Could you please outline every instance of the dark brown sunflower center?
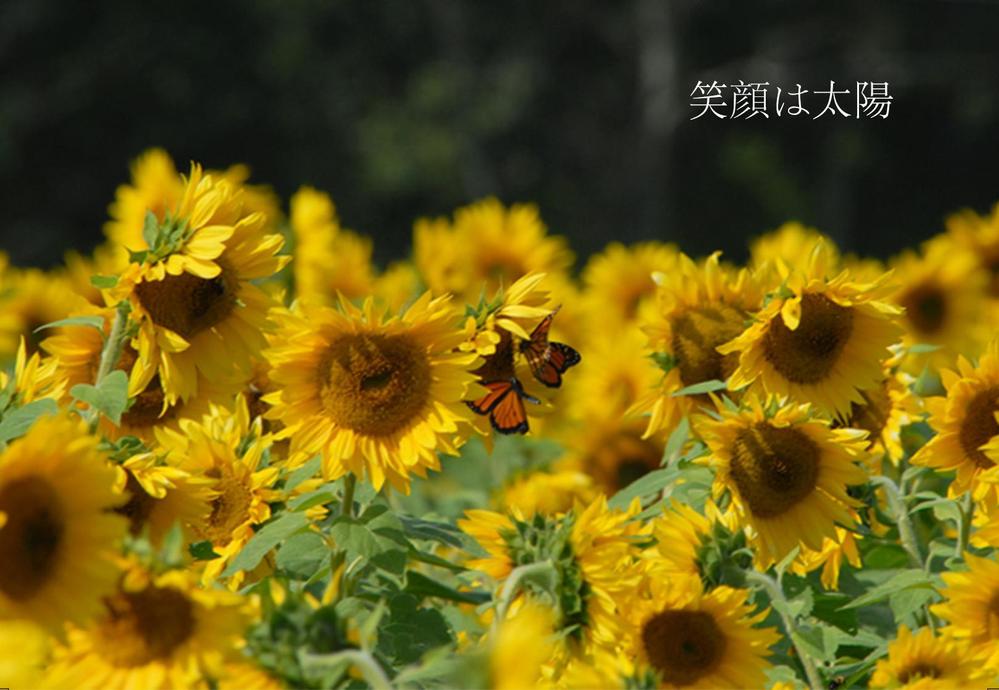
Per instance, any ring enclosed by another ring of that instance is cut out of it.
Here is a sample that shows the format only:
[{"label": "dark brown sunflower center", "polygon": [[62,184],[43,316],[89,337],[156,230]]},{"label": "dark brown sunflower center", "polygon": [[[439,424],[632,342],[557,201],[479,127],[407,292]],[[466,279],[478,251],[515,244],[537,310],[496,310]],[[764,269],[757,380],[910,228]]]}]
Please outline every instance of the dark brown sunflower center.
[{"label": "dark brown sunflower center", "polygon": [[192,602],[184,593],[169,587],[162,588],[151,585],[138,592],[120,592],[105,600],[107,615],[98,627],[96,643],[100,650],[101,657],[114,666],[128,668],[168,659],[175,650],[191,638],[195,631],[196,624]]},{"label": "dark brown sunflower center", "polygon": [[155,324],[173,331],[188,340],[203,331],[219,324],[233,311],[237,303],[238,282],[231,271],[223,270],[221,274],[211,279],[202,278],[186,273],[178,275],[168,275],[161,281],[147,281],[138,283],[135,288],[138,299]]},{"label": "dark brown sunflower center", "polygon": [[943,672],[936,666],[930,663],[919,661],[903,668],[898,675],[899,684],[905,685],[921,678],[938,678],[943,676]]},{"label": "dark brown sunflower center", "polygon": [[849,416],[845,423],[834,422],[833,427],[850,427],[869,431],[868,442],[874,444],[880,437],[890,418],[892,407],[892,402],[888,388],[887,378],[879,387],[860,392],[864,400],[864,404],[852,403]]},{"label": "dark brown sunflower center", "polygon": [[0,489],[0,512],[6,516],[6,521],[0,529],[0,592],[14,600],[28,600],[44,586],[56,568],[66,524],[66,518],[59,497],[49,483],[36,475],[13,480]]},{"label": "dark brown sunflower center", "polygon": [[727,645],[727,638],[713,617],[708,613],[699,611],[667,610],[659,613],[647,621],[642,628],[642,643],[650,663],[660,674],[664,683],[668,685],[683,686],[690,685],[712,672],[722,663]]},{"label": "dark brown sunflower center", "polygon": [[802,431],[789,427],[777,428],[763,421],[741,431],[736,437],[732,451],[731,475],[741,498],[746,502],[754,516],[764,518],[778,517],[814,491],[818,478],[820,453],[818,446]]},{"label": "dark brown sunflower center", "polygon": [[155,499],[147,493],[131,472],[127,475],[126,492],[129,498],[125,504],[113,509],[114,512],[126,517],[129,521],[129,530],[132,535],[138,535],[149,518],[155,504]]},{"label": "dark brown sunflower center", "polygon": [[362,434],[377,436],[389,435],[403,428],[420,413],[429,396],[431,384],[431,367],[426,351],[416,342],[405,335],[357,334],[343,336],[331,344],[318,369],[322,398],[326,411],[336,424]]},{"label": "dark brown sunflower center", "polygon": [[672,349],[677,360],[681,379],[685,386],[711,380],[725,380],[737,368],[738,353],[723,356],[716,351],[717,347],[733,339],[744,330],[746,314],[740,310],[728,305],[718,304],[685,311],[672,320]]},{"label": "dark brown sunflower center", "polygon": [[986,469],[993,467],[995,463],[980,449],[999,433],[999,424],[995,416],[999,409],[999,386],[994,386],[978,392],[968,404],[963,420],[960,425],[959,438],[962,448],[969,458],[979,467]]},{"label": "dark brown sunflower center", "polygon": [[586,459],[586,465],[589,472],[611,493],[617,492],[648,473],[660,467],[663,453],[662,445],[640,438],[640,433],[621,432],[604,438],[594,448]]},{"label": "dark brown sunflower center", "polygon": [[899,298],[899,302],[906,310],[906,316],[916,333],[929,338],[939,333],[945,325],[948,313],[946,295],[938,286],[927,283],[916,286],[905,293]]},{"label": "dark brown sunflower center", "polygon": [[764,356],[779,374],[793,383],[810,384],[823,380],[835,366],[840,354],[848,342],[853,329],[853,311],[848,307],[841,306],[821,294],[808,293],[802,296],[800,322],[796,330],[789,329],[779,314],[770,321],[763,339]]},{"label": "dark brown sunflower center", "polygon": [[228,471],[222,472],[214,469],[206,472],[207,476],[217,479],[216,489],[218,496],[212,501],[210,514],[204,527],[198,530],[199,536],[216,544],[224,545],[230,541],[235,531],[249,519],[253,496],[251,489],[238,477]]}]

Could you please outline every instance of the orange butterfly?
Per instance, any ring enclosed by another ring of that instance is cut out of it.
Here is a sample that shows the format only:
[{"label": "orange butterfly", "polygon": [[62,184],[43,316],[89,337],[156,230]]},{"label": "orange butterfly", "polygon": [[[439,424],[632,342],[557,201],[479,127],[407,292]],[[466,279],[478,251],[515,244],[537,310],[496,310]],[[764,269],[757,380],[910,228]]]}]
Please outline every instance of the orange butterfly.
[{"label": "orange butterfly", "polygon": [[581,356],[575,349],[563,343],[548,341],[548,334],[553,318],[560,308],[559,306],[539,323],[532,333],[530,339],[520,343],[520,350],[524,355],[536,379],[547,387],[558,388],[562,382],[562,375],[569,368],[581,362]]},{"label": "orange butterfly", "polygon": [[516,376],[508,379],[486,382],[482,384],[490,391],[485,396],[473,402],[465,402],[472,410],[481,415],[488,415],[492,426],[497,431],[504,434],[526,434],[529,428],[526,412],[523,401],[526,400],[535,404],[540,404],[539,400],[527,394]]}]

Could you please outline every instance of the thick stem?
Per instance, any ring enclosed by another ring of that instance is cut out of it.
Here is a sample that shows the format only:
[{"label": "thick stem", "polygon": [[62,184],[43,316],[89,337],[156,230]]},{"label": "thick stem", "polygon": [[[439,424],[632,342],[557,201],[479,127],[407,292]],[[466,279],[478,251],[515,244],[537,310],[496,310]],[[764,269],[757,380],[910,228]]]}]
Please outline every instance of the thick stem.
[{"label": "thick stem", "polygon": [[824,690],[823,682],[813,661],[806,651],[799,646],[797,639],[797,627],[793,619],[785,613],[787,609],[787,601],[782,590],[774,579],[762,573],[748,569],[745,573],[747,581],[759,584],[766,592],[779,615],[805,672],[809,686],[813,690]]},{"label": "thick stem", "polygon": [[128,303],[123,301],[118,306],[109,334],[102,350],[94,385],[98,385],[112,371],[117,364],[122,354],[124,343],[123,335],[127,324],[129,307]]},{"label": "thick stem", "polygon": [[332,654],[312,657],[324,665],[334,665],[345,660],[359,670],[367,683],[374,690],[392,690],[392,684],[385,672],[371,654],[367,651],[355,649],[349,649]]},{"label": "thick stem", "polygon": [[554,564],[550,561],[546,560],[517,567],[508,576],[501,591],[496,604],[495,613],[492,625],[495,630],[505,617],[510,605],[520,588],[520,583],[525,577],[548,570],[554,570]]},{"label": "thick stem", "polygon": [[959,505],[960,505],[962,518],[954,555],[957,557],[963,557],[963,553],[967,549],[972,523],[974,517],[975,503],[970,492],[964,492]]},{"label": "thick stem", "polygon": [[895,518],[898,527],[901,544],[908,554],[914,568],[924,568],[924,563],[914,529],[903,498],[896,484],[886,477],[878,476],[871,478],[872,482],[881,486],[885,489],[889,505]]}]

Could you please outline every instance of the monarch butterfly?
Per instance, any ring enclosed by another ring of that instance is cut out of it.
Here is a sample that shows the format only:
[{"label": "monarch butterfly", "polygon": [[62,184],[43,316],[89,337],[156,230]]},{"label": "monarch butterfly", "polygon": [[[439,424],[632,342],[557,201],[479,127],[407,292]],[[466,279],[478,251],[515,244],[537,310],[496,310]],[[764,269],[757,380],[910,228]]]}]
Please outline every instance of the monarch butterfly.
[{"label": "monarch butterfly", "polygon": [[569,368],[581,362],[581,356],[575,349],[563,343],[548,341],[548,334],[553,318],[560,308],[559,306],[539,323],[532,332],[530,339],[520,343],[520,350],[527,360],[532,372],[536,379],[547,387],[558,388],[562,382],[562,374]]},{"label": "monarch butterfly", "polygon": [[481,415],[488,415],[492,426],[496,431],[505,434],[525,434],[529,429],[526,411],[523,401],[526,400],[535,404],[540,404],[539,400],[527,394],[516,376],[508,379],[492,381],[483,384],[490,392],[476,401],[465,401],[472,410]]}]

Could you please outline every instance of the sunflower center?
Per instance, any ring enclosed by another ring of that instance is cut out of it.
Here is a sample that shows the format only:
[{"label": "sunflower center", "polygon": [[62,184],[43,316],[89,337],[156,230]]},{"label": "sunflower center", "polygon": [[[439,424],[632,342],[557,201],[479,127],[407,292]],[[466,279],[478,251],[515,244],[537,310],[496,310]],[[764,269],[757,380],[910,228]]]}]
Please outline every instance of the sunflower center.
[{"label": "sunflower center", "polygon": [[892,402],[888,388],[888,383],[886,379],[881,386],[860,392],[864,400],[864,404],[851,403],[850,415],[845,423],[833,422],[834,427],[849,427],[863,429],[869,432],[868,440],[872,445],[879,439],[890,418],[892,407]]},{"label": "sunflower center", "polygon": [[735,439],[731,463],[731,474],[740,496],[748,505],[753,515],[762,518],[776,517],[785,513],[815,490],[818,477],[820,452],[817,445],[802,431],[788,427],[778,428],[761,421],[751,428],[742,430]]},{"label": "sunflower center", "polygon": [[922,661],[918,661],[906,667],[898,674],[898,679],[900,684],[904,685],[921,678],[938,678],[943,675],[942,671],[935,665]]},{"label": "sunflower center", "polygon": [[129,498],[125,504],[113,509],[114,512],[123,516],[129,520],[129,531],[133,536],[139,534],[143,526],[147,521],[155,505],[155,499],[146,492],[130,471],[129,471],[125,490]]},{"label": "sunflower center", "polygon": [[725,380],[737,369],[738,353],[723,356],[716,351],[717,347],[735,338],[744,330],[746,314],[740,310],[725,304],[719,304],[686,310],[672,319],[672,348],[677,360],[682,382],[687,386],[710,380]]},{"label": "sunflower center", "polygon": [[206,472],[206,475],[219,480],[215,487],[219,494],[211,503],[211,513],[204,528],[198,530],[200,537],[216,544],[224,545],[230,541],[234,532],[250,518],[250,508],[252,504],[253,494],[249,487],[230,471],[221,471],[213,469]]},{"label": "sunflower center", "polygon": [[405,427],[423,408],[429,396],[432,379],[430,362],[424,349],[407,335],[354,334],[342,336],[332,343],[318,366],[322,400],[326,411],[336,424],[362,434],[377,436],[390,435]]},{"label": "sunflower center", "polygon": [[660,467],[662,458],[662,446],[641,438],[636,434],[624,432],[616,434],[603,440],[586,459],[586,465],[599,482],[613,492],[617,492],[648,473]]},{"label": "sunflower center", "polygon": [[767,360],[781,376],[794,383],[809,384],[823,380],[834,367],[853,330],[853,313],[851,309],[837,304],[821,294],[809,293],[802,296],[800,322],[797,329],[790,330],[779,315],[770,321],[763,342],[764,353]]},{"label": "sunflower center", "polygon": [[6,522],[0,529],[0,592],[15,601],[29,599],[45,585],[56,566],[67,521],[59,497],[50,485],[40,477],[30,476],[13,480],[0,490],[0,513],[6,514]]},{"label": "sunflower center", "polygon": [[134,667],[169,658],[172,653],[193,636],[196,624],[192,602],[181,592],[173,588],[161,588],[151,585],[138,592],[120,592],[105,600],[107,615],[97,630],[97,643],[102,657],[115,667]]},{"label": "sunflower center", "polygon": [[161,281],[147,281],[138,283],[135,288],[139,301],[155,324],[173,331],[188,340],[204,330],[214,327],[225,319],[236,308],[238,283],[234,274],[223,267],[222,273],[210,280],[185,273],[178,275],[168,275]]},{"label": "sunflower center", "polygon": [[945,294],[938,286],[931,284],[921,284],[908,291],[899,298],[899,302],[906,310],[907,317],[916,332],[925,336],[932,336],[942,330],[946,321],[947,313],[947,303]]},{"label": "sunflower center", "polygon": [[641,632],[644,649],[651,665],[660,673],[665,684],[680,686],[690,685],[715,670],[722,663],[727,645],[727,639],[715,620],[710,614],[700,611],[669,610],[658,613],[645,623]]},{"label": "sunflower center", "polygon": [[986,469],[993,467],[995,463],[981,450],[981,446],[987,444],[993,436],[999,434],[999,424],[995,416],[999,409],[999,386],[993,386],[977,393],[968,404],[959,432],[959,440],[964,451],[979,468]]}]

